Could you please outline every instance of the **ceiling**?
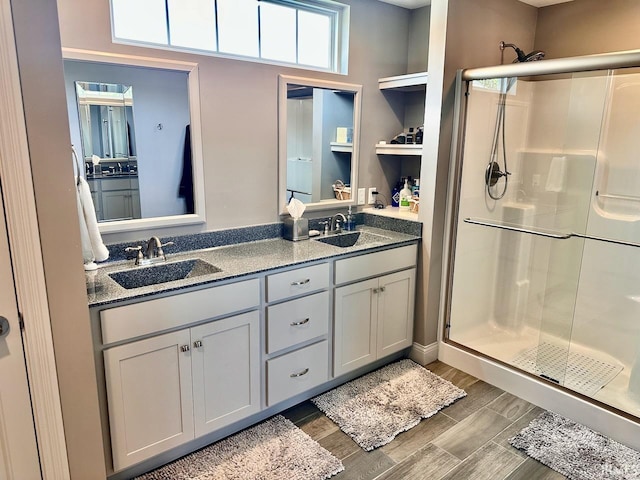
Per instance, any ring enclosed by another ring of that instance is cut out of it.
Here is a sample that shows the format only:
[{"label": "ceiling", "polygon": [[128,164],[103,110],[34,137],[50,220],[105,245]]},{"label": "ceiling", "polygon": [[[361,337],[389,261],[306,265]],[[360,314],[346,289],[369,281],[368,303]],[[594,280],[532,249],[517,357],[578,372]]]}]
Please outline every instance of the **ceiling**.
[{"label": "ceiling", "polygon": [[[431,0],[380,0],[380,1],[410,9],[413,9],[428,5],[430,6]],[[537,7],[542,7],[555,4],[568,2],[574,0],[519,0],[522,2]]]}]

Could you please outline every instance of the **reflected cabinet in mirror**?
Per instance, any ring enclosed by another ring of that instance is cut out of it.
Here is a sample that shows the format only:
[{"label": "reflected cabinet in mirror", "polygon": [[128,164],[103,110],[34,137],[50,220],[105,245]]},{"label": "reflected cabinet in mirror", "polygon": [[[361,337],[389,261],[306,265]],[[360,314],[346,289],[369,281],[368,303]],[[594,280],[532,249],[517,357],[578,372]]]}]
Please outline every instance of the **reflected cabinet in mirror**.
[{"label": "reflected cabinet in mirror", "polygon": [[362,87],[357,85],[281,75],[279,81],[279,207],[281,213],[286,213],[286,206],[292,197],[302,201],[310,210],[328,208],[352,203],[356,191],[360,109]]},{"label": "reflected cabinet in mirror", "polygon": [[204,222],[204,187],[202,177],[202,162],[197,65],[183,62],[169,62],[141,57],[121,57],[64,48],[64,65],[71,140],[80,162],[78,168],[90,186],[100,230],[107,232]]}]

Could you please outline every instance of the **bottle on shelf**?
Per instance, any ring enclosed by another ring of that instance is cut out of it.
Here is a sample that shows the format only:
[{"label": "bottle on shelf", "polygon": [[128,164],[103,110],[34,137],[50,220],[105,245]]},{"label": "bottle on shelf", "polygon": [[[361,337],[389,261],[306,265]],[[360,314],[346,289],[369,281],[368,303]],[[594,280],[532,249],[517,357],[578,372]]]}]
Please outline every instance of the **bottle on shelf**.
[{"label": "bottle on shelf", "polygon": [[418,127],[416,132],[415,135],[415,143],[418,144],[422,144],[423,142],[424,127],[423,126],[419,126],[421,127]]},{"label": "bottle on shelf", "polygon": [[405,178],[404,186],[400,193],[400,206],[399,204],[400,211],[410,211],[410,202],[412,195],[411,190],[409,187],[408,179]]},{"label": "bottle on shelf", "polygon": [[401,188],[399,183],[398,183],[393,187],[391,195],[391,206],[394,207],[399,207],[400,201],[400,192]]}]

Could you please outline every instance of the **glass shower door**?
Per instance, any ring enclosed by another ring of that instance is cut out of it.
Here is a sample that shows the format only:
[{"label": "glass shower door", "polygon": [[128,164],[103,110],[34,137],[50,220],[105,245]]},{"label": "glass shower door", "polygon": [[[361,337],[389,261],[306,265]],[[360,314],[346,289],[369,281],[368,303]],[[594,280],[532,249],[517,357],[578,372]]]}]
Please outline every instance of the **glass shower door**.
[{"label": "glass shower door", "polygon": [[[572,377],[570,385],[566,385],[575,362],[571,347],[574,312],[580,277],[585,232],[591,199],[598,144],[609,77],[606,72],[508,80],[496,79],[470,82],[466,99],[465,137],[460,172],[449,303],[446,334],[447,340],[555,383],[580,391]],[[582,101],[586,95],[593,101],[588,104]]]}]

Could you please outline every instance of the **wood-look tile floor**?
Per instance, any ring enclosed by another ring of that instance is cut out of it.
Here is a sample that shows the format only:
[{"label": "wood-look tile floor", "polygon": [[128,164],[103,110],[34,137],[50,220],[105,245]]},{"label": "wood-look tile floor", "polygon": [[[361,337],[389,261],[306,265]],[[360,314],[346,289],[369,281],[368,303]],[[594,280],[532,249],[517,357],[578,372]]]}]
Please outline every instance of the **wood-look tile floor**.
[{"label": "wood-look tile floor", "polygon": [[542,409],[441,362],[436,362],[425,366],[434,373],[450,381],[467,392],[467,396],[411,429],[397,436],[390,444],[366,453],[308,400],[282,413],[343,462],[346,470],[331,478],[337,480],[554,480],[567,478],[511,447],[508,440],[541,413]]}]

